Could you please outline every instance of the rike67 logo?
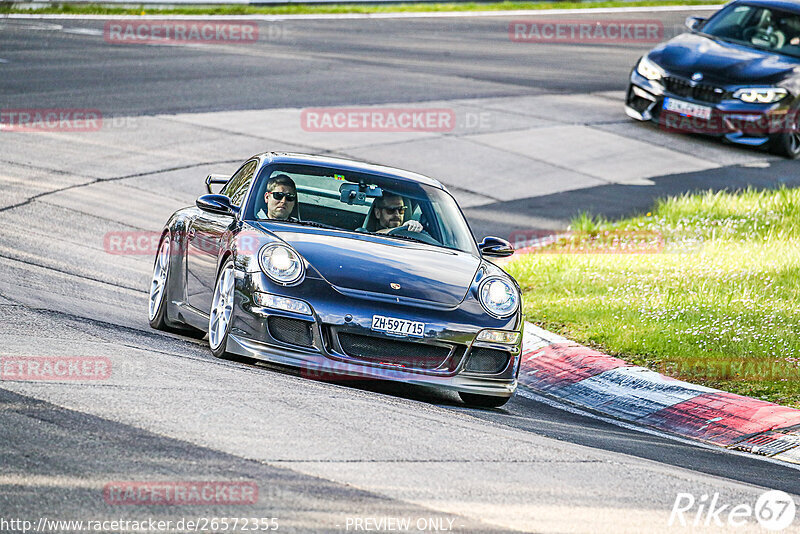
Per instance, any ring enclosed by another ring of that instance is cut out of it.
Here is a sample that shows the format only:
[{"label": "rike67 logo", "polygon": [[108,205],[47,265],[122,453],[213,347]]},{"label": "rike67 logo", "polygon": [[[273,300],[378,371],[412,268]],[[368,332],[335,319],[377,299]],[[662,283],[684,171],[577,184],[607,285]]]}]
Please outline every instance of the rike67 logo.
[{"label": "rike67 logo", "polygon": [[771,490],[760,495],[754,504],[725,502],[717,492],[712,495],[704,494],[698,497],[690,493],[678,493],[671,512],[668,523],[669,527],[678,526],[697,531],[697,527],[723,527],[729,531],[734,531],[738,527],[752,526],[753,518],[764,529],[774,532],[782,531],[792,526],[796,515],[796,505],[792,496],[780,490]]}]

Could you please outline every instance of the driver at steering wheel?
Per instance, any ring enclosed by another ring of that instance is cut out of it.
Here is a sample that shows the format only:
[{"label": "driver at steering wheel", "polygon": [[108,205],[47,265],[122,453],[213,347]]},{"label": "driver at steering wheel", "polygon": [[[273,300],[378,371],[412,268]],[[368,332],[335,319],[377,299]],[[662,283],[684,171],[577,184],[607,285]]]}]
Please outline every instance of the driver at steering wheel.
[{"label": "driver at steering wheel", "polygon": [[383,196],[375,199],[373,213],[376,220],[376,233],[388,233],[392,230],[402,227],[412,232],[423,232],[423,226],[420,222],[412,219],[403,222],[406,207],[401,196],[390,194],[386,194]]}]

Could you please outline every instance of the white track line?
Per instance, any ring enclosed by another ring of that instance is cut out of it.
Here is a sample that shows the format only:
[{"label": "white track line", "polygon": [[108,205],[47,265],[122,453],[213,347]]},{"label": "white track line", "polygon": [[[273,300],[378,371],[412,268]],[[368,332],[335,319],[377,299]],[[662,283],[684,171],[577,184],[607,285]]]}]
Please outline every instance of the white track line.
[{"label": "white track line", "polygon": [[65,14],[12,14],[0,16],[0,20],[7,19],[42,19],[111,20],[131,19],[140,20],[252,20],[265,21],[369,19],[405,19],[428,18],[468,18],[491,17],[567,15],[588,14],[637,13],[662,12],[685,12],[718,10],[724,5],[681,6],[645,6],[610,8],[530,10],[491,11],[414,12],[350,14],[312,14],[290,15],[97,15]]}]

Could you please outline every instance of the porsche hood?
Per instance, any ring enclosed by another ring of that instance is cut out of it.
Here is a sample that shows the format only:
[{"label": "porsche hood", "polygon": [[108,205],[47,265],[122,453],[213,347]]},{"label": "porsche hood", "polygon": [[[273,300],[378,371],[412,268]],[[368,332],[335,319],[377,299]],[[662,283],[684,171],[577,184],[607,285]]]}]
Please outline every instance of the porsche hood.
[{"label": "porsche hood", "polygon": [[472,283],[481,260],[469,253],[426,245],[412,241],[363,235],[344,234],[309,228],[279,230],[272,226],[269,231],[296,249],[328,283],[338,288],[427,301],[447,306],[456,306],[463,300]]}]

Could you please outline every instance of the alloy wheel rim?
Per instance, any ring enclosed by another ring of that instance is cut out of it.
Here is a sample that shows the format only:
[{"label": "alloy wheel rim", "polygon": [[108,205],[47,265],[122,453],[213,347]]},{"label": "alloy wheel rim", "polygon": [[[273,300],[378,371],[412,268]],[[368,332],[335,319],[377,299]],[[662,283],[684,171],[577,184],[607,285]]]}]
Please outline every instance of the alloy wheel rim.
[{"label": "alloy wheel rim", "polygon": [[800,152],[800,131],[796,131],[791,134],[790,141],[790,151],[794,154]]},{"label": "alloy wheel rim", "polygon": [[[789,134],[789,151],[793,154],[798,154],[800,151],[800,119],[796,119],[792,130]],[[794,113],[800,113],[800,109],[799,109]]]},{"label": "alloy wheel rim", "polygon": [[169,253],[170,249],[169,238],[165,238],[159,250],[154,267],[153,275],[151,283],[149,305],[149,316],[150,320],[154,319],[161,303],[164,293],[166,284],[169,262]]},{"label": "alloy wheel rim", "polygon": [[217,349],[221,344],[227,331],[231,318],[233,307],[234,281],[234,274],[232,266],[227,266],[223,270],[215,289],[209,321],[209,342],[212,349]]}]

